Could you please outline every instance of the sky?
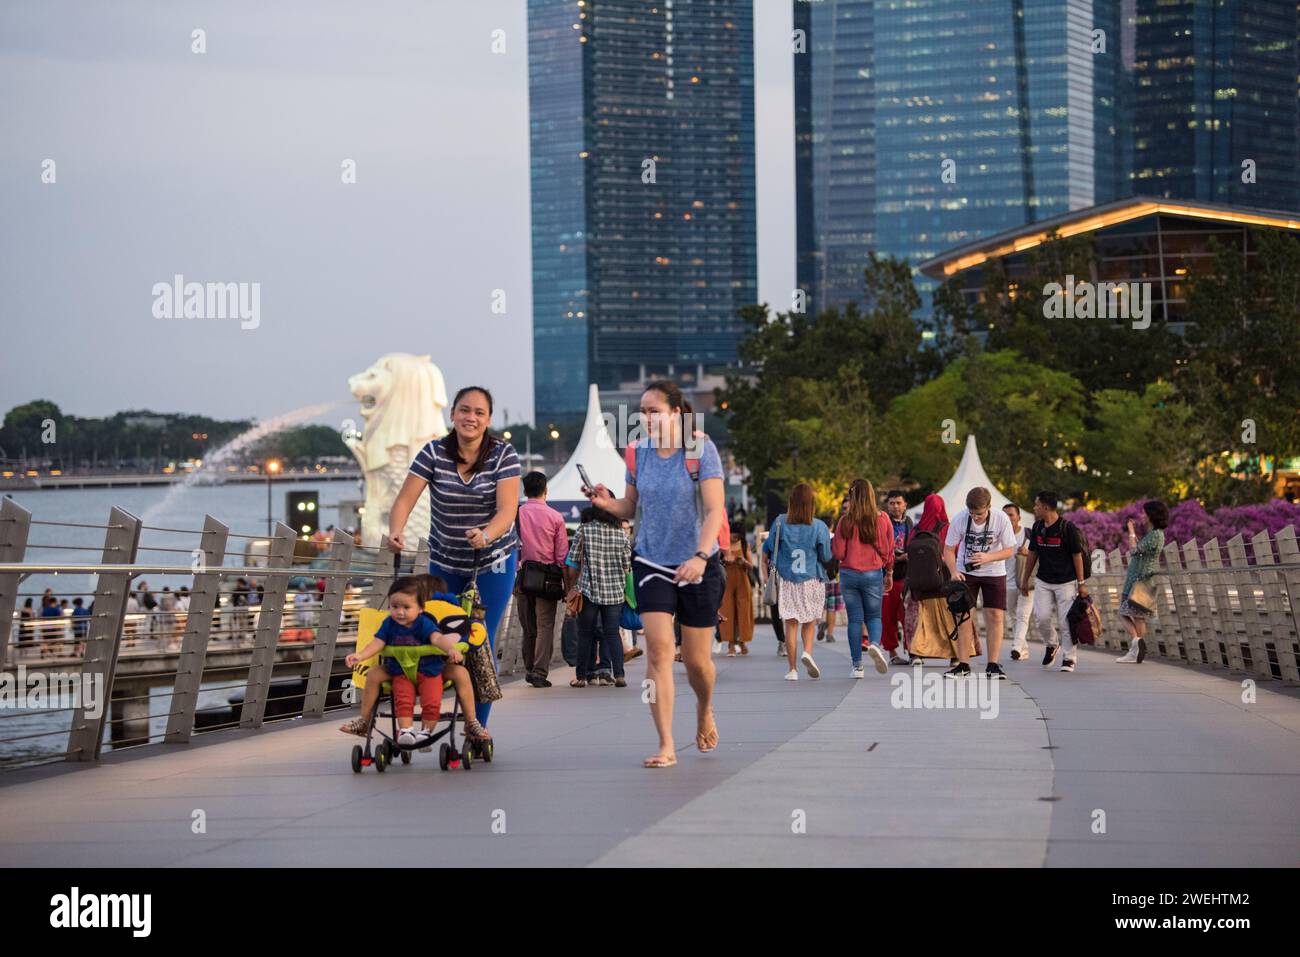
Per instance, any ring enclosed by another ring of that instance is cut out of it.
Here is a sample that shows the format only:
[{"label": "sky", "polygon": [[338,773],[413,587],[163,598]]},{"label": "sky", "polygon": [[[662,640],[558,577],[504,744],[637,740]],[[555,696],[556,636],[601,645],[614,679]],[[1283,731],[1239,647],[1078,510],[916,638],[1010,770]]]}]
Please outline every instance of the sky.
[{"label": "sky", "polygon": [[[0,7],[0,412],[40,397],[54,401],[64,413],[95,417],[138,408],[260,420],[323,401],[341,403],[322,422],[356,415],[345,381],[388,351],[429,353],[452,389],[475,382],[492,388],[500,414],[515,422],[532,416],[532,373],[526,12],[524,0],[221,1],[159,0],[6,0]],[[755,0],[757,220],[760,300],[785,303],[794,284],[794,169],[790,3]],[[154,288],[180,274],[187,281],[258,284],[258,323],[169,315]],[[496,289],[505,291],[505,314],[491,312]],[[344,160],[355,162],[355,183],[342,183]],[[505,53],[492,52],[494,30],[504,31]],[[205,52],[195,53],[194,30],[201,30]]]}]

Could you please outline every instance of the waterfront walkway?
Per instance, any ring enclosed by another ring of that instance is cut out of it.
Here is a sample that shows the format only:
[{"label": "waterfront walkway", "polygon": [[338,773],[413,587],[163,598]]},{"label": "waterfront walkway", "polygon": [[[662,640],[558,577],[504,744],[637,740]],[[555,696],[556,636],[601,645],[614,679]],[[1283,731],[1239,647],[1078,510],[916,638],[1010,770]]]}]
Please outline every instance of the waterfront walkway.
[{"label": "waterfront walkway", "polygon": [[[677,664],[679,765],[669,770],[643,770],[639,759],[655,750],[652,728],[638,688],[645,658],[628,664],[629,688],[568,689],[569,668],[553,672],[551,690],[511,682],[490,723],[499,744],[495,762],[441,773],[434,752],[383,773],[350,771],[351,738],[335,730],[343,716],[205,736],[195,743],[108,754],[97,764],[32,768],[0,776],[0,866],[406,865],[417,866],[509,865],[1214,866],[1300,865],[1300,696],[1276,683],[1260,682],[1255,704],[1242,703],[1242,679],[1149,659],[1140,667],[1115,665],[1113,652],[1085,651],[1074,675],[1043,670],[1037,662],[1008,662],[996,719],[982,719],[978,710],[909,710],[892,707],[889,675],[850,679],[847,644],[817,645],[823,680],[786,682],[769,633],[763,628],[747,658],[715,658],[720,748],[704,756],[693,748],[694,699]],[[206,833],[193,833],[197,811],[205,817]]]}]

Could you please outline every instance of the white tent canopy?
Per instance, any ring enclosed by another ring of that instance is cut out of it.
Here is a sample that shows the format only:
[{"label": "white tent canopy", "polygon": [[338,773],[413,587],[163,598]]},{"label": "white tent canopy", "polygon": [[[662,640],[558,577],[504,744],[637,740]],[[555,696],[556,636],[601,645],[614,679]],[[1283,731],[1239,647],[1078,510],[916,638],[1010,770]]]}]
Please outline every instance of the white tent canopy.
[{"label": "white tent canopy", "polygon": [[[982,486],[989,489],[992,499],[992,508],[998,510],[1012,502],[997,489],[987,475],[981,463],[977,449],[975,434],[969,434],[961,461],[951,479],[938,493],[943,500],[950,519],[966,507],[966,496],[971,489]],[[907,511],[913,519],[919,519],[923,509],[922,503]]]},{"label": "white tent canopy", "polygon": [[626,473],[624,460],[608,431],[601,413],[598,388],[594,383],[589,388],[589,401],[583,429],[574,452],[565,464],[548,482],[548,502],[570,520],[577,520],[577,512],[588,503],[581,491],[582,482],[576,466],[581,464],[593,482],[606,485],[616,498],[624,494]]}]

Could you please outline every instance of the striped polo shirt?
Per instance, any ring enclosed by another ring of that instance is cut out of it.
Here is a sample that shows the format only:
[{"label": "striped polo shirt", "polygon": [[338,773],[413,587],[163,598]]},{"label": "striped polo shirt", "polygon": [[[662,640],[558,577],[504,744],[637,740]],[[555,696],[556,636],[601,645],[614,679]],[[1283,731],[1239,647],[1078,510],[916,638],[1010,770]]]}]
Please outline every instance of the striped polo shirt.
[{"label": "striped polo shirt", "polygon": [[[474,569],[473,550],[464,536],[469,529],[486,527],[497,510],[496,492],[499,480],[520,477],[521,471],[516,451],[510,443],[491,437],[494,446],[489,452],[485,467],[466,481],[462,480],[441,439],[435,439],[422,448],[411,465],[410,472],[429,483],[431,501],[428,545],[431,563],[450,572],[469,575]],[[518,540],[514,524],[502,536],[479,553],[478,568],[486,568],[499,558],[506,558],[515,550]]]}]

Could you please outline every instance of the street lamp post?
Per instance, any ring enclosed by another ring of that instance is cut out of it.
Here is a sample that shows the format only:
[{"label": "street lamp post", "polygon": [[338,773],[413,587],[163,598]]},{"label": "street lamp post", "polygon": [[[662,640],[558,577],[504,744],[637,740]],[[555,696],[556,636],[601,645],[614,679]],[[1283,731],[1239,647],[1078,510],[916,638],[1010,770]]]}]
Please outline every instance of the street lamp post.
[{"label": "street lamp post", "polygon": [[281,463],[277,460],[273,459],[265,462],[265,469],[267,480],[267,534],[269,538],[273,532],[272,505],[272,477],[280,471]]}]

